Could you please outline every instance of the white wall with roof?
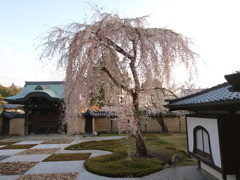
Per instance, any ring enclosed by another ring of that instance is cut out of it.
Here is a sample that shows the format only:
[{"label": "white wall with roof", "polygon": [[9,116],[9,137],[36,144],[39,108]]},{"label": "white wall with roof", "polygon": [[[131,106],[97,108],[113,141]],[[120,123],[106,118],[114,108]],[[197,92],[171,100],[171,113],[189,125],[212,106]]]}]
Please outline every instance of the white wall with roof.
[{"label": "white wall with roof", "polygon": [[204,127],[208,132],[210,137],[210,145],[211,147],[214,164],[218,167],[221,168],[221,164],[220,147],[219,141],[218,124],[217,119],[211,118],[192,117],[187,117],[187,123],[188,141],[188,145],[189,151],[193,153],[194,147],[194,136],[193,131],[195,127],[200,126]]}]

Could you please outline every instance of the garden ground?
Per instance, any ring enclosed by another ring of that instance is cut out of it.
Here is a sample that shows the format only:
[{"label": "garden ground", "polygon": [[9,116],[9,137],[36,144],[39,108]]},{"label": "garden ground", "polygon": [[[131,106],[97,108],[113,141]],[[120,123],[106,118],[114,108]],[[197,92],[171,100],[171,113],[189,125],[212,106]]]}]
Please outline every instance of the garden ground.
[{"label": "garden ground", "polygon": [[[64,148],[70,145],[88,141],[96,141],[118,139],[123,137],[121,136],[104,136],[94,137],[72,136],[46,135],[48,136],[35,135],[31,136],[5,138],[0,140],[1,146],[4,149],[0,149],[0,166],[6,168],[1,168],[1,174],[0,179],[4,179],[8,180],[13,179],[30,179],[33,177],[40,179],[46,179],[51,175],[51,179],[59,179],[59,175],[63,179],[103,179],[113,179],[96,175],[89,172],[84,168],[84,159],[100,156],[105,154],[109,154],[112,152],[100,150],[82,150],[80,151],[64,150]],[[202,180],[207,179],[198,171],[196,166],[179,166],[181,167],[167,168],[161,171],[153,173],[153,174],[139,178],[114,178],[117,179],[180,179],[197,179]],[[46,159],[50,158],[53,154],[57,155],[72,154],[75,153],[81,153],[83,158],[79,160],[69,161],[67,159],[58,161],[47,161]],[[12,142],[13,145],[7,145],[6,142]],[[166,136],[167,141],[173,137]],[[163,137],[160,143],[165,143]],[[7,146],[16,149],[8,149]],[[16,169],[16,172],[12,171]],[[23,167],[21,171],[21,166]],[[42,175],[35,175],[40,174]]]}]

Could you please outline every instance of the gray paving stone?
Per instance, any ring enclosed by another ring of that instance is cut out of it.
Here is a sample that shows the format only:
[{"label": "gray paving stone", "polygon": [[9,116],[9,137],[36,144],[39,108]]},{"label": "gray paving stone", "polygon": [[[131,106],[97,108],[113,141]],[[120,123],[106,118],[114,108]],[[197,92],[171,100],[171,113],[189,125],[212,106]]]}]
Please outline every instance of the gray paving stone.
[{"label": "gray paving stone", "polygon": [[21,176],[19,175],[11,175],[5,176],[7,175],[1,176],[0,174],[0,180],[15,180]]},{"label": "gray paving stone", "polygon": [[197,168],[197,166],[179,166],[181,167],[176,167],[175,170],[184,178],[188,180],[193,180],[191,179],[198,180],[205,180],[208,178],[202,174],[201,173]]},{"label": "gray paving stone", "polygon": [[84,161],[60,161],[56,162],[41,162],[23,174],[45,173],[61,173],[76,172],[80,172],[83,167],[83,165]]},{"label": "gray paving stone", "polygon": [[126,138],[126,136],[110,136],[108,137],[104,137],[103,140],[110,140],[119,139]]},{"label": "gray paving stone", "polygon": [[37,154],[37,155],[35,154],[33,155],[18,155],[12,156],[6,159],[2,160],[2,162],[40,162],[42,161],[51,155],[52,154],[39,154],[41,155]]},{"label": "gray paving stone", "polygon": [[45,141],[20,141],[22,142],[15,143],[15,145],[24,144],[39,144]]},{"label": "gray paving stone", "polygon": [[141,180],[150,180],[148,179],[155,180],[208,180],[208,178],[207,178],[198,171],[196,166],[181,166],[183,167],[168,168],[158,172],[152,174],[148,176],[142,177]]},{"label": "gray paving stone", "polygon": [[8,155],[3,155],[1,156],[0,157],[0,161],[1,161],[12,156]]},{"label": "gray paving stone", "polygon": [[64,148],[70,145],[71,144],[39,144],[29,149],[47,149],[60,148]]},{"label": "gray paving stone", "polygon": [[27,149],[6,149],[4,150],[0,150],[0,155],[14,155],[24,151],[25,150]]},{"label": "gray paving stone", "polygon": [[[108,177],[100,176],[90,173],[86,171],[84,172],[80,172],[79,175],[78,175],[76,180],[112,180],[113,178]],[[138,178],[114,178],[114,180],[141,180]],[[152,179],[147,179],[150,180]]]}]

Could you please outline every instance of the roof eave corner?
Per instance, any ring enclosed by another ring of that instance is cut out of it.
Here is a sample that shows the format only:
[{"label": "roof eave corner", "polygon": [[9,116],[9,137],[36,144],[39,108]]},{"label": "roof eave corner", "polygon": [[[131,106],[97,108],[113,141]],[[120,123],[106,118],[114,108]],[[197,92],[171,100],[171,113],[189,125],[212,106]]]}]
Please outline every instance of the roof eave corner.
[{"label": "roof eave corner", "polygon": [[240,92],[240,73],[235,73],[233,74],[229,74],[224,76],[227,81],[231,86],[232,84],[232,86],[229,90],[233,92]]}]

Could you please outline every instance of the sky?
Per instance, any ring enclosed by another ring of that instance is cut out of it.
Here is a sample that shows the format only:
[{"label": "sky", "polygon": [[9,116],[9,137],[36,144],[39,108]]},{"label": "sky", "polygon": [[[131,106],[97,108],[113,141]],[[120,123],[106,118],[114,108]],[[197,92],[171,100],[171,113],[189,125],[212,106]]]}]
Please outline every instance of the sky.
[{"label": "sky", "polygon": [[[65,72],[63,69],[57,69],[56,61],[40,61],[41,47],[36,49],[40,44],[42,39],[53,27],[65,25],[74,22],[82,22],[87,17],[91,17],[94,12],[90,4],[102,7],[104,12],[118,12],[121,17],[128,18],[132,18],[149,15],[148,21],[149,27],[164,28],[171,29],[192,39],[193,43],[192,49],[199,54],[198,63],[198,78],[194,80],[196,87],[204,88],[208,88],[216,85],[225,82],[224,75],[232,73],[240,69],[240,48],[239,44],[240,40],[240,23],[239,19],[240,15],[240,1],[236,0],[90,0],[86,1],[78,0],[0,0],[0,63],[1,67],[0,74],[0,85],[9,86],[13,83],[18,86],[24,86],[25,81],[49,81],[64,80]],[[177,71],[181,74],[176,81],[180,82],[186,81],[186,72],[177,67]]]}]

